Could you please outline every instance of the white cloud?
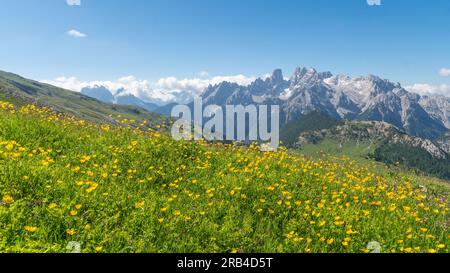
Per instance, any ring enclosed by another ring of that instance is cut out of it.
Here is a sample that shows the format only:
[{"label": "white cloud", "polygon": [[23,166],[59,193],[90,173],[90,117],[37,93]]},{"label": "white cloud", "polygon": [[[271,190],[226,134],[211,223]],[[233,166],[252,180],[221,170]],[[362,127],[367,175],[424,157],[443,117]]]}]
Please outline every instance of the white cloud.
[{"label": "white cloud", "polygon": [[450,96],[450,85],[444,84],[439,85],[423,84],[413,84],[415,85],[405,87],[407,90],[413,92],[423,95],[439,95]]},{"label": "white cloud", "polygon": [[52,80],[45,80],[41,81],[41,82],[49,84],[70,90],[80,92],[80,91],[86,83],[84,83],[80,81],[75,77],[66,77],[62,76]]},{"label": "white cloud", "polygon": [[201,94],[210,84],[214,85],[225,81],[237,83],[243,85],[248,85],[257,78],[251,77],[247,77],[243,75],[236,75],[234,76],[220,76],[205,78],[178,79],[175,77],[170,77],[162,78],[154,82],[146,80],[140,80],[133,76],[128,76],[122,77],[113,81],[83,81],[75,77],[59,77],[53,80],[43,80],[42,82],[70,90],[80,92],[83,88],[88,87],[103,86],[110,90],[114,95],[121,89],[126,91],[120,94],[130,94],[147,101],[162,103],[166,103],[176,101],[182,97],[186,101],[186,97],[190,97]]},{"label": "white cloud", "polygon": [[450,75],[450,69],[448,68],[443,68],[439,71],[439,75],[443,77],[449,77]]},{"label": "white cloud", "polygon": [[81,4],[81,0],[66,0],[66,3],[70,6],[80,6]]},{"label": "white cloud", "polygon": [[213,85],[218,84],[225,81],[236,83],[242,85],[248,85],[257,78],[251,77],[247,77],[243,75],[236,75],[234,76],[218,76],[210,78],[200,78],[182,79],[178,79],[175,77],[168,77],[159,79],[156,83],[156,86],[162,89],[167,90],[188,90],[192,91],[197,94],[199,94],[207,88],[210,84]]},{"label": "white cloud", "polygon": [[77,38],[83,38],[87,37],[87,34],[86,34],[74,29],[70,30],[67,33],[69,36]]},{"label": "white cloud", "polygon": [[381,0],[367,0],[367,4],[371,6],[380,6],[381,4]]},{"label": "white cloud", "polygon": [[133,76],[128,76],[120,78],[115,81],[83,81],[75,77],[68,77],[62,76],[52,80],[45,80],[41,81],[41,82],[57,86],[66,89],[78,92],[80,92],[83,88],[88,87],[103,86],[110,90],[112,93],[116,93],[120,89],[124,89],[133,92],[137,90],[145,90],[150,89],[150,85],[148,81],[144,80],[138,80]]}]

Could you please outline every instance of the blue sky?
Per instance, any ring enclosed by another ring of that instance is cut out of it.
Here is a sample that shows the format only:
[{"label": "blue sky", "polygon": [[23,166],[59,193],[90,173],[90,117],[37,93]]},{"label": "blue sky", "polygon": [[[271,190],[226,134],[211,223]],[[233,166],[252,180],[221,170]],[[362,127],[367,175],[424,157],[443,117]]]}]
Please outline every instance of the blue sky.
[{"label": "blue sky", "polygon": [[[17,73],[38,80],[50,80],[60,77],[76,77],[76,81],[115,81],[120,77],[132,75],[141,81],[157,82],[160,78],[197,79],[201,71],[206,71],[202,77],[244,75],[249,77],[266,75],[276,68],[282,68],[286,76],[290,76],[296,66],[302,65],[339,74],[360,75],[373,74],[409,85],[420,83],[432,85],[450,84],[450,77],[441,76],[449,73],[438,73],[441,69],[450,67],[450,1],[444,0],[383,0],[379,6],[369,6],[366,0],[132,0],[81,0],[80,5],[70,5],[64,0],[0,0],[0,69]],[[87,37],[75,37],[67,34],[71,29],[75,33]]]}]

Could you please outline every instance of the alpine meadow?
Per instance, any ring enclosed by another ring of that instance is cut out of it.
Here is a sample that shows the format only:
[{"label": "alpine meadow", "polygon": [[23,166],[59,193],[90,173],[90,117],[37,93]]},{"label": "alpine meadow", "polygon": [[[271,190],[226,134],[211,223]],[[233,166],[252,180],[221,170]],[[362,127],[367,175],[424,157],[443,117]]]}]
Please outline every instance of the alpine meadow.
[{"label": "alpine meadow", "polygon": [[0,188],[2,200],[0,208],[0,251],[5,252],[66,252],[68,241],[80,242],[84,252],[370,252],[369,243],[378,241],[384,252],[447,252],[450,239],[448,232],[448,185],[373,164],[363,164],[346,157],[327,156],[314,159],[292,153],[283,148],[275,152],[260,152],[258,146],[243,147],[230,144],[210,144],[203,142],[175,141],[167,134],[146,128],[144,123],[134,124],[132,120],[120,120],[119,125],[96,124],[51,111],[47,108],[30,105],[19,107],[7,102],[0,102]]},{"label": "alpine meadow", "polygon": [[90,259],[102,271],[124,267],[125,271],[162,269],[177,272],[283,272],[328,266],[334,270],[398,267],[398,271],[425,266],[429,272],[438,260],[450,255],[450,1],[338,0],[137,0],[130,1],[56,0],[52,1],[0,0],[0,261],[19,271],[24,264],[42,270],[92,269],[82,263]]}]

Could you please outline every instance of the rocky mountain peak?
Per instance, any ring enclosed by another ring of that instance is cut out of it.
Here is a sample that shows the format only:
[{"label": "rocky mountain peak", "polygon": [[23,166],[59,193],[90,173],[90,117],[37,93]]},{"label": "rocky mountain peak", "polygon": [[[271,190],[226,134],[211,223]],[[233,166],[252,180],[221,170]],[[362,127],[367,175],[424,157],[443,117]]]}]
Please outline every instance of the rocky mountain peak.
[{"label": "rocky mountain peak", "polygon": [[309,68],[301,66],[295,69],[293,76],[295,78],[302,78],[307,75],[313,75],[317,73],[316,69],[312,68]]},{"label": "rocky mountain peak", "polygon": [[373,75],[369,75],[365,77],[362,77],[372,85],[372,95],[377,95],[381,93],[386,93],[392,91],[397,88],[398,88],[397,84],[395,84],[386,79],[383,79],[377,76]]},{"label": "rocky mountain peak", "polygon": [[273,84],[278,84],[284,81],[284,79],[283,74],[281,69],[275,69],[272,74],[270,78],[270,82]]},{"label": "rocky mountain peak", "polygon": [[111,103],[114,101],[114,97],[112,94],[106,87],[102,86],[94,85],[96,86],[89,87],[85,87],[81,90],[81,94],[91,97],[103,102]]},{"label": "rocky mountain peak", "polygon": [[330,78],[333,76],[331,72],[328,71],[324,72],[318,72],[315,68],[298,67],[295,71],[290,81],[292,86],[310,86],[314,85],[321,84],[323,80]]},{"label": "rocky mountain peak", "polygon": [[318,73],[317,72],[314,68],[298,67],[291,78],[291,85],[294,86],[312,85],[316,83],[319,79]]},{"label": "rocky mountain peak", "polygon": [[323,72],[320,72],[319,74],[319,78],[323,80],[323,79],[327,79],[332,77],[333,75],[331,72],[327,71]]}]

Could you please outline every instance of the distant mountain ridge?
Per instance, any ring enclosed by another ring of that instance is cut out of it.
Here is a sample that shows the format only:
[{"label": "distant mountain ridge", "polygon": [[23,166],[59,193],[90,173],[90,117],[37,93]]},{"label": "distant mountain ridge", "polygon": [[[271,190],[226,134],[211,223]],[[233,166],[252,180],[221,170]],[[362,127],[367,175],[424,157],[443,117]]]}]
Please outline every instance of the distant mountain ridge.
[{"label": "distant mountain ridge", "polygon": [[[96,85],[91,87],[86,87],[81,90],[81,94],[91,97],[103,102],[108,103],[119,105],[130,106],[137,106],[148,111],[156,113],[167,116],[171,116],[170,115],[171,108],[167,109],[169,105],[173,105],[173,103],[169,103],[168,105],[154,103],[145,101],[139,98],[123,89],[118,90],[114,96],[110,90],[103,86]],[[182,96],[185,94],[181,91],[178,95]],[[180,100],[187,100],[183,96]]]},{"label": "distant mountain ridge", "polygon": [[[314,68],[298,67],[289,79],[285,78],[281,69],[276,69],[269,77],[257,79],[247,86],[225,81],[215,85],[208,86],[202,94],[204,106],[214,104],[219,106],[257,104],[280,105],[281,124],[290,126],[307,114],[314,111],[321,112],[336,120],[357,120],[380,121],[389,123],[413,136],[434,140],[438,139],[450,130],[450,98],[441,96],[422,96],[408,91],[399,84],[373,75],[352,78],[344,75],[334,75],[330,72],[318,72]],[[81,93],[104,102],[122,105],[133,105],[154,112],[165,115],[169,115],[174,103],[163,105],[145,101],[123,90],[113,95],[111,91],[102,86],[85,87]],[[186,103],[189,99],[184,92],[179,92],[177,100]]]},{"label": "distant mountain ridge", "polygon": [[110,90],[103,86],[95,86],[91,87],[86,87],[81,90],[81,94],[91,97],[103,102],[121,105],[129,105],[138,106],[149,111],[153,111],[160,106],[158,104],[146,102],[131,94],[127,94],[124,89],[118,90],[117,94],[113,95]]},{"label": "distant mountain ridge", "polygon": [[227,104],[278,104],[281,108],[282,123],[286,124],[299,119],[306,114],[315,111],[324,113],[337,120],[369,120],[386,122],[395,126],[411,135],[434,140],[438,138],[450,130],[450,98],[435,96],[422,96],[409,92],[399,84],[372,75],[353,78],[342,75],[335,76],[330,72],[318,72],[312,68],[299,67],[288,80],[284,78],[281,69],[275,70],[270,77],[264,79],[258,79],[246,87],[235,83],[225,82],[215,85],[210,85],[203,93],[204,105],[215,104],[223,106]]},{"label": "distant mountain ridge", "polygon": [[448,153],[438,145],[429,140],[411,136],[401,131],[394,126],[386,122],[368,121],[347,121],[345,122],[326,129],[303,132],[299,136],[296,145],[300,146],[307,144],[314,144],[328,138],[329,139],[333,139],[342,144],[351,141],[362,142],[367,141],[372,143],[372,145],[378,145],[382,143],[407,145],[414,148],[419,148],[424,150],[429,153],[432,157],[440,159],[450,159],[450,157]]}]

